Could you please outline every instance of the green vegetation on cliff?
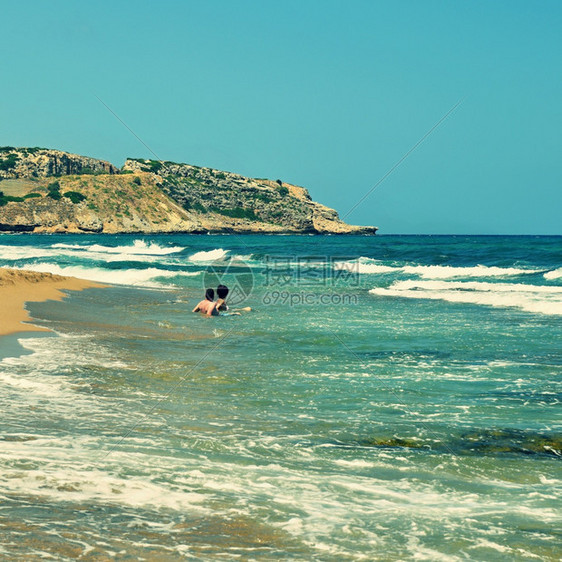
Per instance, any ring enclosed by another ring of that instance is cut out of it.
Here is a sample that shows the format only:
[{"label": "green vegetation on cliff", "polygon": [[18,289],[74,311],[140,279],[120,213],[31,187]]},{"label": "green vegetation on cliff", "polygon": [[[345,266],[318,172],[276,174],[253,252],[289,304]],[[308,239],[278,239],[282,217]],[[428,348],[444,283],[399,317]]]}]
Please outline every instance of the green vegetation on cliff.
[{"label": "green vegetation on cliff", "polygon": [[8,171],[14,169],[19,158],[16,154],[13,153],[9,154],[4,158],[0,158],[0,170],[4,171]]},{"label": "green vegetation on cliff", "polygon": [[1,190],[0,193],[0,207],[5,205],[9,202],[23,202],[25,198],[14,196],[6,196]]},{"label": "green vegetation on cliff", "polygon": [[152,173],[156,171],[161,179],[159,184],[166,193],[186,210],[199,212],[205,214],[210,213],[251,223],[274,225],[301,232],[313,232],[315,228],[313,218],[314,210],[311,206],[309,197],[298,197],[297,193],[291,194],[289,188],[279,181],[260,180],[214,169],[171,162],[157,162],[153,160],[128,159],[124,168]]}]

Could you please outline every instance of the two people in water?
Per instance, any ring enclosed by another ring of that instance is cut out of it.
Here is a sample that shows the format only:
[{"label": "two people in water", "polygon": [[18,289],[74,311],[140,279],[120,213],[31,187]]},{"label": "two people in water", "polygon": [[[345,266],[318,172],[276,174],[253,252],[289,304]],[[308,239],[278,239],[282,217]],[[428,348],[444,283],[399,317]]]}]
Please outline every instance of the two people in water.
[{"label": "two people in water", "polygon": [[219,285],[216,292],[218,297],[216,301],[214,301],[215,291],[211,288],[206,289],[205,295],[205,299],[199,302],[192,312],[199,312],[207,316],[218,316],[221,312],[230,315],[241,315],[241,311],[251,311],[251,308],[248,307],[231,312],[227,312],[229,309],[226,303],[226,297],[228,296],[229,290],[225,285]]}]

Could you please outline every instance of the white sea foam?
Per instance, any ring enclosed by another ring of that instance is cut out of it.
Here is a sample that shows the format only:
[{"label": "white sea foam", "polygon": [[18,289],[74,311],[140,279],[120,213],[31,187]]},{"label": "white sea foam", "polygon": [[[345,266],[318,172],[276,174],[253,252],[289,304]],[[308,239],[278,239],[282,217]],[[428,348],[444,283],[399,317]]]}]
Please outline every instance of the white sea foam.
[{"label": "white sea foam", "polygon": [[[58,420],[66,427],[73,428],[73,422],[88,419],[91,424],[118,428],[134,422],[136,412],[128,418],[122,403],[97,393],[77,391],[89,382],[74,374],[77,366],[100,365],[112,360],[110,352],[90,337],[80,336],[50,338],[22,338],[20,342],[34,354],[0,360],[0,402],[5,420],[3,436],[19,438],[0,440],[0,486],[5,492],[23,497],[33,496],[47,498],[57,501],[98,501],[107,504],[174,509],[180,511],[197,509],[204,496],[184,487],[162,482],[159,463],[152,467],[153,458],[140,454],[116,451],[112,455],[113,464],[105,462],[102,471],[96,464],[100,459],[100,443],[108,449],[103,433],[92,435],[62,431],[55,435],[50,431],[52,420]],[[136,449],[151,446],[151,439],[129,437],[129,443],[134,443]],[[172,459],[165,464],[168,469],[176,468]],[[138,474],[139,467],[148,468],[143,474]],[[123,465],[132,469],[121,474]],[[26,468],[21,468],[23,462],[27,463]]]},{"label": "white sea foam", "polygon": [[48,257],[54,255],[52,250],[43,248],[38,248],[31,246],[14,246],[0,245],[0,258],[3,260],[16,260]]},{"label": "white sea foam", "polygon": [[[173,509],[178,511],[191,510],[206,511],[199,505],[205,499],[204,495],[179,489],[174,486],[152,482],[149,477],[123,477],[85,466],[84,459],[92,454],[92,450],[81,448],[76,439],[72,447],[57,447],[54,443],[33,441],[21,443],[8,442],[4,447],[0,442],[0,457],[5,465],[9,465],[16,452],[23,458],[41,466],[41,470],[28,470],[24,471],[5,469],[0,472],[0,482],[4,490],[14,494],[32,495],[66,501],[97,501],[143,508],[150,507]],[[53,459],[61,465],[54,464]]]},{"label": "white sea foam", "polygon": [[230,250],[225,250],[221,248],[219,249],[215,249],[208,251],[201,251],[194,254],[189,257],[190,262],[212,262],[218,260],[223,260],[226,256]]},{"label": "white sea foam", "polygon": [[[39,373],[49,373],[49,384],[55,380],[51,375],[55,373],[70,371],[78,365],[83,366],[90,363],[108,368],[130,368],[127,364],[117,360],[113,354],[93,341],[89,335],[74,335],[60,334],[56,337],[27,337],[18,339],[18,343],[25,349],[33,353],[14,357],[5,357],[0,362],[0,374],[12,377],[17,370],[14,382],[15,386],[19,384],[31,386],[43,384],[35,377]],[[27,381],[27,374],[32,377]],[[24,374],[20,373],[17,369],[21,369]]]},{"label": "white sea foam", "polygon": [[560,279],[562,278],[562,267],[548,272],[546,272],[543,277],[549,280]]},{"label": "white sea foam", "polygon": [[368,258],[361,257],[356,260],[347,261],[334,263],[334,269],[348,271],[355,273],[371,274],[399,272],[401,268],[383,265],[379,261]]},{"label": "white sea foam", "polygon": [[181,252],[186,248],[179,246],[168,247],[160,245],[154,242],[147,243],[146,241],[139,239],[134,241],[132,245],[122,246],[107,246],[96,244],[90,246],[71,244],[58,243],[51,246],[54,249],[65,249],[101,253],[130,255],[154,255],[161,256]]},{"label": "white sea foam", "polygon": [[535,313],[550,315],[562,315],[562,287],[540,286],[521,284],[474,282],[420,281],[408,280],[396,282],[388,288],[373,288],[369,292],[376,295],[419,299],[442,300],[452,302],[478,304],[500,307],[512,307]]},{"label": "white sea foam", "polygon": [[416,275],[426,279],[470,278],[493,277],[504,277],[536,273],[540,271],[535,269],[526,269],[510,267],[503,268],[501,267],[478,265],[470,267],[460,267],[433,265],[433,266],[414,265],[398,266],[392,266],[386,265],[379,260],[363,257],[353,260],[334,263],[334,269],[367,274],[394,273],[403,273],[411,275]]},{"label": "white sea foam", "polygon": [[77,392],[78,388],[88,387],[88,380],[73,376],[77,369],[103,368],[122,369],[129,367],[114,357],[110,351],[97,343],[89,336],[70,336],[19,338],[19,344],[33,353],[14,357],[7,357],[0,361],[0,406],[5,412],[6,421],[9,415],[17,419],[20,415],[27,419],[30,414],[29,407],[33,405],[35,414],[41,416],[39,409],[44,408],[63,416],[79,416],[86,411],[90,416],[98,404],[105,411],[98,398],[88,393]]},{"label": "white sea foam", "polygon": [[515,268],[511,267],[504,268],[491,266],[478,265],[471,267],[435,266],[404,266],[403,272],[409,274],[415,274],[427,279],[443,279],[463,277],[497,277],[512,276],[536,273],[541,270]]},{"label": "white sea foam", "polygon": [[514,283],[498,283],[471,281],[423,281],[408,280],[397,282],[395,285],[405,289],[417,288],[433,290],[450,290],[473,291],[499,292],[512,293],[516,292],[531,293],[540,293],[556,295],[562,295],[562,287],[558,287],[539,285],[534,285]]},{"label": "white sea foam", "polygon": [[132,245],[111,247],[97,244],[89,245],[58,243],[49,247],[17,246],[0,245],[0,259],[10,261],[35,259],[40,258],[48,258],[55,259],[60,256],[109,262],[120,261],[129,261],[152,262],[162,257],[179,253],[186,248],[179,246],[167,247],[154,243],[147,243],[142,240],[135,240]]},{"label": "white sea foam", "polygon": [[155,268],[137,269],[116,269],[112,270],[99,267],[69,266],[62,267],[57,264],[49,263],[38,263],[15,268],[21,270],[43,272],[72,277],[104,283],[120,285],[139,286],[156,288],[164,286],[156,279],[168,279],[180,276],[196,276],[202,272],[173,271]]}]

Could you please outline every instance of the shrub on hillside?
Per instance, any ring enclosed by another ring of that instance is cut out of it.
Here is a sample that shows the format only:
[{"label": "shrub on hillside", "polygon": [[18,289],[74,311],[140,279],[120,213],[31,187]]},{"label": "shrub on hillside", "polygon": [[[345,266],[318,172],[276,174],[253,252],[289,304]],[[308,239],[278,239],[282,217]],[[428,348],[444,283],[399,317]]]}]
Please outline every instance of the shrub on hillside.
[{"label": "shrub on hillside", "polygon": [[7,171],[8,171],[14,168],[19,158],[16,154],[9,154],[4,158],[0,159],[0,170]]},{"label": "shrub on hillside", "polygon": [[48,191],[47,196],[55,200],[60,200],[61,198],[60,187],[60,182],[56,181],[51,183],[47,186]]},{"label": "shrub on hillside", "polygon": [[161,169],[163,166],[161,162],[156,160],[150,160],[148,164],[149,170],[150,172],[154,173],[158,173]]},{"label": "shrub on hillside", "polygon": [[162,169],[163,165],[161,161],[155,160],[133,159],[141,164],[143,171],[146,171],[154,173],[158,173]]},{"label": "shrub on hillside", "polygon": [[22,202],[25,200],[21,197],[6,196],[1,190],[0,192],[0,207],[4,206],[9,202]]},{"label": "shrub on hillside", "polygon": [[85,200],[86,196],[81,193],[73,191],[68,191],[63,194],[63,196],[71,200],[72,203],[76,204],[81,202]]}]

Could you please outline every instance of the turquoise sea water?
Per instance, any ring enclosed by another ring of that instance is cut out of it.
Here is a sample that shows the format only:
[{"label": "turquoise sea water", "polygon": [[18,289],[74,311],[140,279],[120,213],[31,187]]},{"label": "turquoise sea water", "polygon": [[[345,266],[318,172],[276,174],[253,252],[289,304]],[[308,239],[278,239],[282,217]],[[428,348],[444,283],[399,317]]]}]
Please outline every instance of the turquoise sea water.
[{"label": "turquoise sea water", "polygon": [[[19,335],[20,356],[13,337],[0,339],[0,559],[159,560],[558,560],[562,555],[562,237],[379,236],[375,237],[271,236],[76,236],[0,235],[0,265],[65,274],[111,283],[110,288],[73,293],[63,302],[30,303],[28,307],[37,324],[53,329],[55,336]],[[205,288],[219,279],[232,288],[231,304],[255,309],[240,316],[205,318],[191,312]]]}]

